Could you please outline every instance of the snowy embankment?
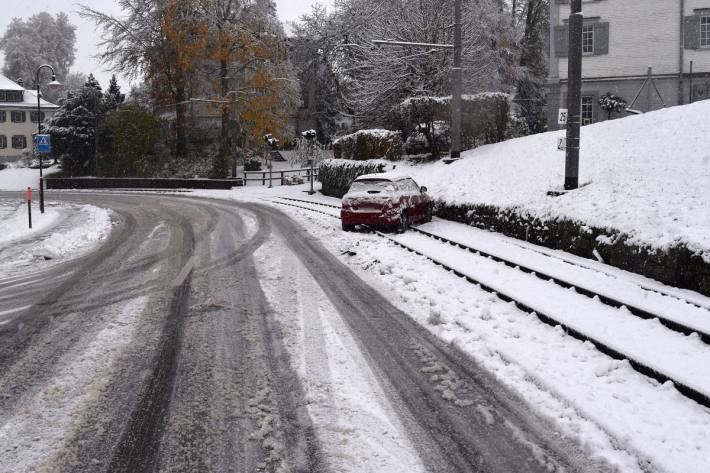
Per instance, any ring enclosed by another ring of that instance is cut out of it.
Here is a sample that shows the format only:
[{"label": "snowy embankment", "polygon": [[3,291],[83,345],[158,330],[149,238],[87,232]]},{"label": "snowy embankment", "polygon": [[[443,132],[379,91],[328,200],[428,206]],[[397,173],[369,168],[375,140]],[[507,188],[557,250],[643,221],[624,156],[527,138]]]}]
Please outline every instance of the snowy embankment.
[{"label": "snowy embankment", "polygon": [[59,204],[47,203],[44,214],[40,213],[36,203],[33,203],[33,228],[28,228],[27,205],[20,199],[2,199],[0,203],[0,227],[3,231],[0,235],[0,275],[8,275],[28,269],[37,264],[43,264],[80,255],[94,246],[109,234],[111,226],[111,215],[109,210],[89,205]]},{"label": "snowy embankment", "polygon": [[[37,189],[39,185],[39,169],[35,169],[14,167],[7,168],[9,169],[0,170],[0,190],[15,191],[20,191],[25,190],[29,187]],[[59,166],[52,166],[42,171],[45,177],[59,170]]]},{"label": "snowy embankment", "polygon": [[615,229],[629,235],[632,243],[666,249],[673,244],[684,244],[710,262],[710,155],[710,100],[692,104],[582,127],[580,167],[580,189],[558,197],[547,196],[549,190],[560,190],[564,181],[565,153],[556,149],[557,139],[564,136],[564,131],[540,134],[486,146],[463,153],[463,159],[450,165],[438,163],[413,166],[402,163],[396,165],[397,170],[411,174],[422,185],[427,186],[432,196],[449,204],[490,205],[545,219],[566,218],[591,226]]}]

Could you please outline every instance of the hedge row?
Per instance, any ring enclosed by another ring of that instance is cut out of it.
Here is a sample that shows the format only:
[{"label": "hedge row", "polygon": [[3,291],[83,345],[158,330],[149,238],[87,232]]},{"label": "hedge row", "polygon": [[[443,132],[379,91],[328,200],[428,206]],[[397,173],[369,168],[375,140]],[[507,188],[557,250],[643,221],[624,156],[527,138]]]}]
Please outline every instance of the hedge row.
[{"label": "hedge row", "polygon": [[388,163],[380,160],[358,161],[338,159],[328,159],[321,162],[319,166],[319,179],[322,184],[321,192],[326,195],[339,198],[346,194],[353,181],[359,176],[367,174],[383,173]]},{"label": "hedge row", "polygon": [[371,130],[360,130],[352,134],[343,136],[337,139],[333,143],[333,147],[334,155],[336,159],[364,160],[377,159],[400,160],[404,151],[404,144],[400,133],[396,131],[385,130],[381,129],[375,129]]},{"label": "hedge row", "polygon": [[522,214],[515,209],[503,209],[488,205],[451,205],[438,200],[435,206],[437,216],[449,220],[456,221],[550,248],[560,250],[590,259],[596,259],[595,251],[607,264],[642,275],[672,286],[690,289],[710,297],[710,265],[700,256],[681,244],[665,249],[638,245],[632,242],[629,236],[614,229],[591,227],[583,223],[564,219],[543,219]]}]

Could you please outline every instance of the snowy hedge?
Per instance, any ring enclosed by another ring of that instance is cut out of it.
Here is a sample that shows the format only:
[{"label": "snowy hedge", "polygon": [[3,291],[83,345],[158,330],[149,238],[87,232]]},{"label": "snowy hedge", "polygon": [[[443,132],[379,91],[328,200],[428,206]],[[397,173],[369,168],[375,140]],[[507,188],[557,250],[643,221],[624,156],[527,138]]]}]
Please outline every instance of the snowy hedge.
[{"label": "snowy hedge", "polygon": [[373,129],[369,130],[360,130],[352,134],[337,138],[333,143],[334,158],[339,159],[356,160],[360,161],[374,159],[380,159],[397,160],[401,159],[404,148],[401,134],[397,131],[393,131],[381,129]]},{"label": "snowy hedge", "polygon": [[[471,149],[486,144],[495,143],[505,140],[509,135],[510,119],[510,95],[503,93],[493,92],[473,95],[463,95],[462,100],[462,144],[465,149]],[[411,132],[428,134],[432,132],[433,128],[432,124],[439,121],[449,123],[451,118],[451,97],[441,97],[421,96],[406,99],[392,111],[401,128],[408,136]]]},{"label": "snowy hedge", "polygon": [[338,159],[328,159],[320,162],[318,174],[322,185],[321,192],[326,195],[334,197],[342,197],[348,190],[353,181],[359,176],[367,174],[383,173],[388,163],[380,160],[358,161]]}]

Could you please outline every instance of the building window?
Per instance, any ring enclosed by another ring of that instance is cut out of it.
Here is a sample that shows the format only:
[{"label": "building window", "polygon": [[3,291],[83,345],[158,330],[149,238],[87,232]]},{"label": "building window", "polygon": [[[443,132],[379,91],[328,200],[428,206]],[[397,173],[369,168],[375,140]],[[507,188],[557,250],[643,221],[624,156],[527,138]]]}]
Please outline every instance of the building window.
[{"label": "building window", "polygon": [[[31,112],[30,116],[33,123],[37,123],[38,122],[37,117],[37,112]],[[45,114],[44,112],[40,112],[40,121],[44,121],[45,119]]]},{"label": "building window", "polygon": [[18,91],[14,91],[0,90],[0,102],[22,102],[23,100],[22,92]]},{"label": "building window", "polygon": [[6,112],[4,111],[0,111],[0,123],[2,122],[6,122],[7,117],[6,116]]},{"label": "building window", "polygon": [[27,141],[26,136],[22,135],[16,135],[12,137],[12,148],[15,149],[23,149],[27,148]]},{"label": "building window", "polygon": [[582,46],[583,54],[594,54],[594,24],[583,25],[582,36]]},{"label": "building window", "polygon": [[700,18],[700,47],[710,47],[710,16],[705,16]]},{"label": "building window", "polygon": [[0,135],[0,149],[4,149],[7,148],[7,137],[4,135]]},{"label": "building window", "polygon": [[11,114],[11,121],[14,123],[22,123],[26,122],[26,112],[22,111],[12,111]]},{"label": "building window", "polygon": [[582,125],[592,124],[594,115],[593,116],[594,106],[594,98],[591,96],[582,96],[581,113],[581,119]]}]

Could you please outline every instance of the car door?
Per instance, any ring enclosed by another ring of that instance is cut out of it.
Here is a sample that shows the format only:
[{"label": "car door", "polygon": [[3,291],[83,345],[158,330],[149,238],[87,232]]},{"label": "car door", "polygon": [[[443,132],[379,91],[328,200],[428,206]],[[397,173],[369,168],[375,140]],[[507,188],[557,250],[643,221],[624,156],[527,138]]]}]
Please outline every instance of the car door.
[{"label": "car door", "polygon": [[408,190],[410,197],[410,206],[411,208],[410,213],[414,220],[420,220],[424,217],[425,213],[425,209],[422,208],[423,200],[424,200],[419,187],[413,179],[409,178],[406,181]]}]

